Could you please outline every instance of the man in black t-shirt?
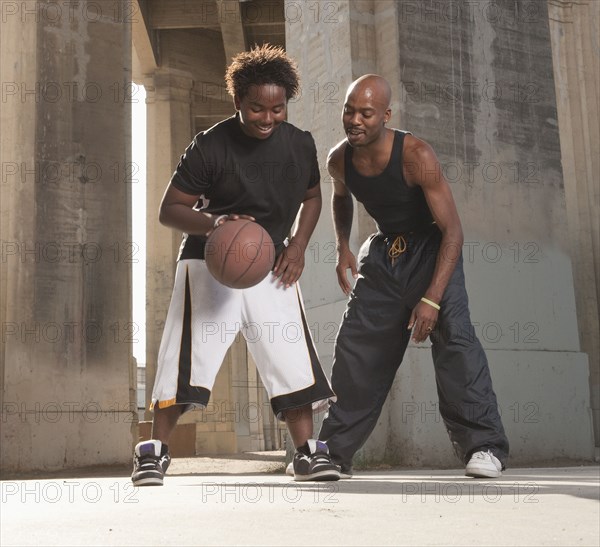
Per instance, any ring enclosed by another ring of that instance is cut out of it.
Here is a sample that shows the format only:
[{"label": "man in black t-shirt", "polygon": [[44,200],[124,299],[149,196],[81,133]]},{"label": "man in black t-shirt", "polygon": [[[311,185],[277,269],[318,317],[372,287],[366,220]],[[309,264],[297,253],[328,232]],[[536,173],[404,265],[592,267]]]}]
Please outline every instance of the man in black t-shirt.
[{"label": "man in black t-shirt", "polygon": [[[234,100],[236,115],[197,135],[184,153],[163,198],[159,218],[161,223],[184,232],[172,297],[160,347],[151,407],[154,411],[152,440],[139,443],[135,448],[132,480],[135,485],[161,485],[170,460],[168,445],[170,435],[182,413],[193,408],[203,408],[207,405],[215,378],[227,350],[240,330],[245,337],[277,417],[285,420],[296,449],[293,464],[295,480],[339,480],[339,468],[331,462],[326,444],[313,439],[313,409],[326,404],[334,395],[321,367],[307,325],[297,282],[304,268],[304,253],[319,216],[321,207],[320,178],[315,145],[311,135],[286,122],[287,103],[299,90],[296,66],[279,47],[262,46],[236,56],[226,72],[227,87]],[[276,247],[276,258],[272,276],[247,289],[231,289],[220,284],[209,274],[203,259],[207,235],[220,224],[236,218],[245,218],[255,221],[268,231]],[[298,214],[298,221],[292,237],[286,239]]]}]

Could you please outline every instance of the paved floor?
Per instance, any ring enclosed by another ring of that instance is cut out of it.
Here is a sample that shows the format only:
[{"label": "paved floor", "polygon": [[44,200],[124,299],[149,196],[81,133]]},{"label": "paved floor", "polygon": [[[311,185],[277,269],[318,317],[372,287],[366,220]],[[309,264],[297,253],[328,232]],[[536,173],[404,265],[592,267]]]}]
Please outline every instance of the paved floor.
[{"label": "paved floor", "polygon": [[280,454],[259,457],[175,460],[163,487],[133,488],[124,470],[65,476],[1,480],[0,545],[448,545],[600,545],[600,468],[596,466],[507,470],[499,480],[475,480],[464,477],[462,471],[384,470],[357,473],[353,479],[330,483],[295,483],[284,475]]}]

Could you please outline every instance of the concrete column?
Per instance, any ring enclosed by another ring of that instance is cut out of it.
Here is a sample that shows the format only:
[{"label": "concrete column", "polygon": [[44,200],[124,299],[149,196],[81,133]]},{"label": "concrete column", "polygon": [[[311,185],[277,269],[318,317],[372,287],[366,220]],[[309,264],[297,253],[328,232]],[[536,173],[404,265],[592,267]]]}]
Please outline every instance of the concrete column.
[{"label": "concrete column", "polygon": [[[524,11],[509,3],[434,4],[414,2],[352,2],[340,1],[312,6],[286,1],[286,48],[299,62],[304,92],[302,98],[290,106],[290,119],[300,127],[311,130],[316,139],[323,176],[324,204],[332,196],[324,168],[327,151],[343,137],[340,117],[345,88],[354,77],[377,70],[391,81],[396,124],[429,142],[437,152],[459,208],[465,232],[464,259],[473,325],[486,350],[504,422],[511,443],[513,464],[556,459],[590,459],[593,454],[587,356],[580,350],[568,237],[567,208],[564,195],[553,79],[546,3],[533,3]],[[457,466],[455,458],[437,408],[437,396],[429,347],[410,346],[374,434],[359,455],[359,460],[410,465]],[[330,365],[335,334],[345,303],[334,276],[335,252],[330,215],[326,205],[307,254],[307,265],[301,281],[312,328],[325,366]],[[351,242],[355,252],[371,227],[358,207]]]},{"label": "concrete column", "polygon": [[[2,3],[0,80],[2,84],[0,163],[2,167],[1,193],[2,241],[0,318],[2,323],[0,386],[2,409],[1,467],[3,471],[35,471],[127,462],[130,458],[135,419],[135,373],[131,349],[132,331],[130,295],[130,267],[134,252],[130,234],[130,90],[131,40],[130,25],[123,22],[118,9],[102,12],[99,3],[80,2],[71,9],[60,3],[31,2]],[[114,2],[110,8],[124,7],[125,2]]]},{"label": "concrete column", "polygon": [[[330,148],[344,138],[341,117],[346,88],[356,78],[365,73],[373,73],[379,71],[377,50],[389,50],[389,40],[396,36],[395,2],[363,0],[355,2],[341,1],[322,3],[317,5],[286,2],[286,49],[298,62],[301,77],[302,95],[289,106],[289,120],[302,129],[310,130],[316,142],[322,182],[323,210],[306,255],[306,265],[300,282],[307,311],[309,325],[324,368],[330,375],[333,354],[333,344],[347,300],[338,285],[334,270],[336,257],[335,240],[330,210],[332,191],[331,181],[326,169],[326,159]],[[356,250],[368,235],[374,231],[374,223],[361,204],[355,202],[351,247]],[[390,63],[396,71],[397,63],[391,61],[382,68],[389,68]],[[316,420],[315,431],[320,427],[320,415]],[[376,26],[383,21],[383,27]]]},{"label": "concrete column", "polygon": [[146,379],[147,403],[150,399],[156,373],[156,362],[163,329],[170,301],[174,279],[177,253],[181,242],[181,233],[161,225],[158,221],[158,210],[164,192],[181,155],[192,139],[191,111],[191,99],[192,79],[189,73],[172,69],[159,69],[144,82],[147,93],[147,265],[146,283],[147,305],[146,331],[147,335]]},{"label": "concrete column", "polygon": [[598,45],[600,18],[600,4],[596,2],[566,2],[559,0],[551,0],[549,4],[550,33],[552,46],[560,141],[561,158],[563,169],[568,222],[569,250],[573,264],[579,333],[582,350],[589,355],[591,402],[593,415],[596,447],[600,445],[600,324],[599,320],[600,270],[600,160],[598,153],[600,146],[600,51]]},{"label": "concrete column", "polygon": [[[307,251],[305,268],[300,281],[307,310],[309,325],[324,368],[329,374],[333,353],[333,339],[346,300],[331,272],[335,263],[335,242],[331,217],[329,212],[332,190],[330,179],[325,166],[329,148],[344,137],[341,127],[341,112],[345,90],[354,77],[350,25],[351,3],[347,1],[329,3],[327,13],[322,10],[323,4],[314,4],[312,11],[307,4],[289,1],[285,3],[286,25],[286,50],[298,63],[301,79],[301,96],[289,104],[289,121],[300,128],[310,130],[316,143],[322,183],[323,210]],[[358,246],[359,237],[355,229],[352,235],[352,246]],[[355,210],[355,227],[359,216]]]},{"label": "concrete column", "polygon": [[[232,101],[225,91],[223,79],[226,62],[222,41],[217,33],[210,31],[203,33],[176,31],[164,31],[161,35],[161,57],[163,66],[144,82],[148,92],[148,144],[147,295],[147,336],[146,395],[149,402],[156,372],[156,360],[172,291],[176,258],[181,240],[180,232],[160,226],[157,219],[158,208],[167,184],[184,150],[190,142],[195,132],[207,129],[233,113]],[[190,431],[194,431],[193,446],[196,454],[221,453],[233,453],[239,450],[259,450],[264,448],[263,422],[265,409],[258,400],[259,385],[255,365],[248,360],[246,345],[240,335],[227,354],[212,391],[210,403],[205,411],[186,413],[179,422],[189,441]],[[174,454],[178,456],[178,447],[174,444]],[[186,67],[185,71],[169,67]],[[151,413],[146,413],[147,420],[152,418]]]},{"label": "concrete column", "polygon": [[[509,2],[492,5],[484,2],[452,7],[399,4],[398,23],[401,88],[394,91],[400,96],[403,127],[434,145],[457,204],[465,235],[463,255],[473,327],[486,351],[504,425],[511,444],[511,465],[561,458],[576,460],[593,458],[593,440],[590,413],[588,356],[580,350],[566,208],[560,154],[547,7],[545,3],[534,3],[524,10]],[[391,414],[398,418],[387,446],[378,446],[390,460],[423,465],[455,464],[440,416],[428,348],[411,346],[392,392]]]}]

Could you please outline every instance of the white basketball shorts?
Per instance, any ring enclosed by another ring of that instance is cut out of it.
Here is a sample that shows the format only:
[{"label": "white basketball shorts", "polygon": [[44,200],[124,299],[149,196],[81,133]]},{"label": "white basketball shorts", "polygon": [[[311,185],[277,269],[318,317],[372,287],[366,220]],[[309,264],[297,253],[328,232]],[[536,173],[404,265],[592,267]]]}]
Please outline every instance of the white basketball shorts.
[{"label": "white basketball shorts", "polygon": [[299,288],[297,283],[287,289],[277,285],[277,279],[270,274],[259,285],[246,289],[231,289],[217,282],[208,271],[204,260],[191,259],[178,261],[173,292],[160,346],[151,409],[156,406],[162,408],[177,404],[186,405],[185,410],[206,407],[217,374],[227,351],[240,331],[244,336],[277,417],[283,420],[283,411],[312,403],[314,409],[325,407],[328,400],[335,400],[335,396],[320,364],[306,320]]}]

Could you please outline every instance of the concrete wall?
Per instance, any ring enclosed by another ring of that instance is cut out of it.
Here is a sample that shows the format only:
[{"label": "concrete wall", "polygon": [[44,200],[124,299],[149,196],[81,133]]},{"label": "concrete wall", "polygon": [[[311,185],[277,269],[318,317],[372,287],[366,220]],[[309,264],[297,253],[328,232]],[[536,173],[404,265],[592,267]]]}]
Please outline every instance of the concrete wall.
[{"label": "concrete wall", "polygon": [[0,164],[2,168],[0,289],[2,334],[0,385],[2,412],[1,467],[3,471],[38,470],[127,462],[131,457],[132,428],[135,422],[135,369],[131,353],[132,333],[130,294],[130,266],[133,253],[130,231],[130,113],[129,98],[131,35],[129,26],[105,13],[103,17],[82,1],[74,11],[49,3],[19,2],[2,11],[0,80],[2,84]]},{"label": "concrete wall", "polygon": [[[171,295],[181,234],[158,223],[158,209],[168,183],[181,155],[196,133],[206,129],[234,113],[233,101],[226,91],[224,77],[227,62],[224,45],[219,30],[161,30],[160,67],[149,74],[136,74],[136,78],[145,85],[148,93],[148,124],[147,147],[148,164],[147,219],[147,325],[146,400],[149,405],[156,372],[158,352]],[[275,449],[281,446],[281,427],[274,419],[263,388],[241,335],[229,350],[217,378],[206,411],[186,413],[179,422],[188,431],[193,423],[195,454],[233,453],[245,450]],[[146,420],[152,420],[152,412],[146,412]]]},{"label": "concrete wall", "polygon": [[[586,459],[592,455],[590,406],[598,414],[598,279],[598,114],[599,88],[597,40],[599,5],[593,2],[437,2],[360,0],[305,3],[286,1],[286,48],[299,62],[303,83],[302,97],[291,105],[291,121],[314,132],[323,174],[324,211],[307,254],[307,266],[302,282],[311,328],[326,370],[331,364],[335,334],[346,301],[334,280],[335,246],[328,204],[332,192],[324,168],[327,150],[343,137],[340,118],[345,86],[364,72],[382,72],[394,89],[392,124],[409,130],[431,142],[438,153],[460,209],[465,230],[465,263],[474,326],[487,352],[515,463]],[[131,359],[130,264],[134,252],[129,227],[131,33],[126,2],[65,4],[27,1],[3,3],[0,40],[1,139],[0,382],[2,414],[1,468],[8,470],[49,469],[128,461],[135,427],[135,368]],[[136,77],[149,91],[148,352],[149,387],[170,294],[179,234],[159,226],[155,216],[162,193],[183,149],[195,132],[210,126],[233,111],[221,79],[233,46],[215,29],[160,30],[158,68],[143,54],[146,72]],[[456,465],[437,411],[431,359],[427,347],[410,347],[375,433],[360,455],[363,461],[442,466]],[[196,451],[273,448],[282,433],[266,409],[262,388],[242,342],[229,355],[216,385],[211,412],[183,419],[196,424]],[[361,207],[355,208],[354,250],[374,227]],[[136,25],[138,41],[145,37]]]},{"label": "concrete wall", "polygon": [[548,3],[557,106],[560,134],[561,161],[563,168],[568,225],[569,249],[573,265],[579,332],[582,350],[589,355],[591,403],[594,420],[596,447],[600,445],[600,196],[600,121],[600,3],[594,1],[572,2],[553,0]]},{"label": "concrete wall", "polygon": [[[299,60],[304,81],[313,89],[324,88],[330,81],[340,86],[334,101],[327,103],[310,95],[292,106],[292,121],[314,131],[323,170],[327,150],[343,137],[340,118],[346,84],[364,72],[377,71],[390,78],[393,89],[394,123],[431,143],[437,152],[459,208],[465,233],[464,259],[474,327],[486,350],[515,465],[560,458],[591,459],[593,455],[587,356],[580,351],[571,262],[566,234],[568,229],[560,155],[559,131],[555,97],[547,11],[544,3],[533,3],[535,9],[513,13],[514,3],[443,3],[331,2],[336,9],[317,20],[311,10],[298,22],[287,21],[287,50]],[[437,400],[429,349],[410,346],[376,430],[358,457],[359,461],[399,463],[405,465],[453,466],[457,464],[436,409]],[[319,341],[320,354],[327,366],[331,361],[335,326],[346,300],[337,287],[331,220],[326,208],[310,247],[322,251],[317,260],[310,260],[302,281],[310,319],[323,331]],[[353,249],[372,229],[372,223],[358,207],[352,241]],[[323,192],[326,203],[332,193],[326,181]]]}]

